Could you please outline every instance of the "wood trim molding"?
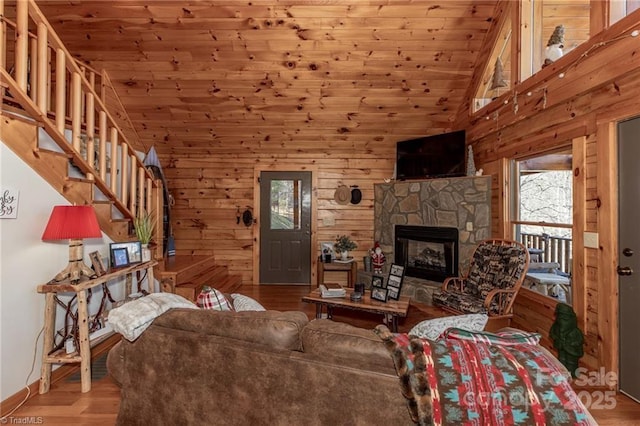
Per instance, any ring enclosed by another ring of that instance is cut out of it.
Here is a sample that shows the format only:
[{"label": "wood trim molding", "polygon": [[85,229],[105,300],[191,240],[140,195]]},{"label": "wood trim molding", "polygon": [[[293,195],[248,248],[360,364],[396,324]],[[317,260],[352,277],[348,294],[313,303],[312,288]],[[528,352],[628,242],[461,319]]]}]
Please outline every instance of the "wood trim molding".
[{"label": "wood trim molding", "polygon": [[599,247],[598,252],[598,309],[600,313],[598,324],[598,341],[599,357],[606,371],[618,372],[619,339],[618,334],[618,316],[619,312],[618,277],[616,271],[616,265],[618,257],[618,188],[617,135],[615,122],[597,123],[597,171],[596,177],[598,202],[599,200],[598,215]]},{"label": "wood trim molding", "polygon": [[317,257],[314,249],[318,246],[317,235],[317,208],[318,186],[318,167],[302,163],[293,162],[284,164],[259,164],[254,167],[254,180],[253,195],[254,215],[257,225],[253,229],[254,236],[253,241],[253,270],[252,281],[253,285],[260,285],[260,225],[260,184],[259,179],[262,171],[306,171],[311,172],[311,186],[312,184],[311,197],[311,269],[310,284],[313,285],[317,280]]},{"label": "wood trim molding", "polygon": [[[575,313],[576,312],[580,329],[585,332],[587,328],[587,313],[586,288],[587,284],[586,261],[586,257],[584,245],[584,233],[586,230],[586,215],[583,208],[573,208],[573,267],[572,302]],[[585,206],[586,202],[586,137],[574,138],[572,149],[573,185],[573,206]]]}]

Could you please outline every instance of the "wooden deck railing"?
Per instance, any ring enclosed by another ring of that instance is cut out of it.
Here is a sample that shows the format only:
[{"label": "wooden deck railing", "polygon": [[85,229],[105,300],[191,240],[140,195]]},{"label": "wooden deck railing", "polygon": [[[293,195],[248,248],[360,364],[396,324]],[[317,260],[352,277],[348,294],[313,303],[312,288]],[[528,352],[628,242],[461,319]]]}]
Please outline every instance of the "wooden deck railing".
[{"label": "wooden deck railing", "polygon": [[555,262],[559,264],[561,271],[570,274],[572,269],[572,238],[555,237],[545,234],[540,234],[520,233],[520,240],[527,248],[540,250],[539,261],[544,262]]},{"label": "wooden deck railing", "polygon": [[[0,86],[3,102],[14,102],[41,125],[49,135],[69,157],[71,162],[112,202],[123,217],[131,219],[145,212],[152,212],[157,215],[157,223],[162,224],[161,210],[154,208],[161,196],[158,183],[144,166],[105,106],[102,87],[105,77],[85,64],[80,65],[70,54],[33,0],[0,1]],[[15,14],[15,21],[7,16],[9,11]],[[162,241],[161,234],[156,233],[158,240]],[[156,230],[161,232],[161,226]]]}]

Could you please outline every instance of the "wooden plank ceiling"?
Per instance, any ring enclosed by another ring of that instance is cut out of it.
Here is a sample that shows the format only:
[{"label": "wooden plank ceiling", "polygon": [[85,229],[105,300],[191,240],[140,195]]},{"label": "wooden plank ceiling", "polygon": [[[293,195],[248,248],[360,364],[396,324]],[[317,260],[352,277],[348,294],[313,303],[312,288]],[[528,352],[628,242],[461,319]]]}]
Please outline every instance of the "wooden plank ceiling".
[{"label": "wooden plank ceiling", "polygon": [[497,1],[452,1],[387,0],[369,1],[323,0],[181,1],[157,0],[70,1],[49,0],[37,2],[71,52],[97,69],[106,68],[145,148],[154,144],[161,154],[196,152],[226,152],[243,149],[280,152],[293,149],[300,152],[323,146],[360,147],[369,143],[394,145],[399,140],[451,130],[452,123],[464,98]]}]

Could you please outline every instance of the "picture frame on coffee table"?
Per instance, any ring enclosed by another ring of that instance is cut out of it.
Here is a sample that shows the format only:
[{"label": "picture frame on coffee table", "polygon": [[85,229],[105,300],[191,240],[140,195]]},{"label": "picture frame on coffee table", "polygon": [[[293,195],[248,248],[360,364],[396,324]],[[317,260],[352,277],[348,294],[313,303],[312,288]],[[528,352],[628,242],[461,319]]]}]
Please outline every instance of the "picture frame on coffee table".
[{"label": "picture frame on coffee table", "polygon": [[372,287],[371,292],[371,299],[386,303],[387,299],[387,289],[379,287]]},{"label": "picture frame on coffee table", "polygon": [[396,264],[391,264],[389,275],[387,280],[388,298],[395,300],[399,299],[403,281],[404,273],[404,266]]},{"label": "picture frame on coffee table", "polygon": [[384,276],[374,275],[372,277],[371,286],[372,290],[374,287],[381,288],[386,288],[386,285],[384,281]]}]

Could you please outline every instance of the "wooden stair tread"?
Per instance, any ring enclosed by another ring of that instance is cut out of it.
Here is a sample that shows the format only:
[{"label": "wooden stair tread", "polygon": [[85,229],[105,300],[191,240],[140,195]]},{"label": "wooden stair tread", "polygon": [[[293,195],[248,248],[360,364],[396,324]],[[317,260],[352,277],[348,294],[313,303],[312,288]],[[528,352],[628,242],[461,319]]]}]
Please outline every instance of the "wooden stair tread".
[{"label": "wooden stair tread", "polygon": [[229,275],[227,266],[216,264],[214,256],[177,255],[168,257],[159,265],[156,275],[160,281],[162,290],[166,292],[173,292],[186,298],[195,301],[197,296],[206,284],[221,291],[226,292],[237,291],[241,285],[242,281],[241,275]]},{"label": "wooden stair tread", "polygon": [[212,280],[209,282],[189,282],[175,286],[175,294],[179,295],[195,302],[202,289],[205,285],[209,285],[211,287],[224,293],[230,293],[237,292],[240,288],[242,284],[242,279],[241,275],[227,275],[216,280]]},{"label": "wooden stair tread", "polygon": [[185,283],[192,280],[192,278],[204,271],[215,265],[215,260],[214,256],[179,255],[178,255],[166,258],[159,268],[162,273],[173,275],[176,281],[176,284]]},{"label": "wooden stair tread", "polygon": [[[197,283],[202,282],[206,285],[208,280],[214,280],[222,276],[226,276],[228,273],[227,267],[219,265],[214,265],[202,271],[192,277],[188,282],[195,282]],[[177,285],[182,285],[181,283]]]}]

